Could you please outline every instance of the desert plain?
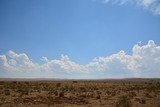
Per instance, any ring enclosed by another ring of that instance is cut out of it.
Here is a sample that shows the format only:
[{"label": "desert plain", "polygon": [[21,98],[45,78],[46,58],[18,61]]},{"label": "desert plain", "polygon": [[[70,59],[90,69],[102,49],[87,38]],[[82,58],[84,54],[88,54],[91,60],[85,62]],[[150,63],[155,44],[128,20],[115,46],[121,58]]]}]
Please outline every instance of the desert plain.
[{"label": "desert plain", "polygon": [[135,78],[133,79],[121,79],[87,80],[20,80],[14,80],[1,79],[0,82],[0,107],[160,107],[160,79],[139,79]]}]

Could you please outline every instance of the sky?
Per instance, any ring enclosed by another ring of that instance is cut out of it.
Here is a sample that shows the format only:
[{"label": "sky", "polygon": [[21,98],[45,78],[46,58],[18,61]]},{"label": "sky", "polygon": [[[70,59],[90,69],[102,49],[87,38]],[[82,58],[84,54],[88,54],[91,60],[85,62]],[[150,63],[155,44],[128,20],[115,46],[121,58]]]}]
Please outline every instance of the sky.
[{"label": "sky", "polygon": [[160,0],[85,0],[0,0],[0,78],[53,78],[86,79],[117,78],[128,78],[132,77],[153,78],[160,78],[160,4]]}]

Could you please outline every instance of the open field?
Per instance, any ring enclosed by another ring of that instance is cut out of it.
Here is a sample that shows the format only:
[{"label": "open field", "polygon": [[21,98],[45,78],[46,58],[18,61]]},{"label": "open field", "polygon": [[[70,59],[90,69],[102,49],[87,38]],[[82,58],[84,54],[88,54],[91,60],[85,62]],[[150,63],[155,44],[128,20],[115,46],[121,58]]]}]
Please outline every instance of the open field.
[{"label": "open field", "polygon": [[160,79],[121,79],[119,80],[66,80],[68,81],[63,80],[55,81],[47,80],[39,81],[41,80],[35,81],[28,81],[30,80],[23,81],[17,80],[19,81],[13,80],[1,80],[0,83],[0,106],[3,107],[11,107],[9,106],[18,107],[24,106],[26,107],[30,106],[43,107],[49,107],[47,106],[54,107],[160,107]]}]

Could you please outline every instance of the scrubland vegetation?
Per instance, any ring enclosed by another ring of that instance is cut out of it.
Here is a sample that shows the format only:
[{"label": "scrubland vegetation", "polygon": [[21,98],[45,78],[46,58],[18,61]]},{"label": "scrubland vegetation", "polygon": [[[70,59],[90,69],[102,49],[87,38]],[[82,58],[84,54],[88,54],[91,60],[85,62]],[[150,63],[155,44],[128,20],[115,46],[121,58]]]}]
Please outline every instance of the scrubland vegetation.
[{"label": "scrubland vegetation", "polygon": [[40,107],[95,107],[160,107],[160,80],[158,79],[153,79],[155,80],[149,79],[136,79],[130,80],[132,79],[128,79],[124,80],[99,80],[95,81],[75,80],[70,80],[64,81],[66,80],[58,81],[0,81],[0,106],[3,107],[29,107],[33,106]]}]

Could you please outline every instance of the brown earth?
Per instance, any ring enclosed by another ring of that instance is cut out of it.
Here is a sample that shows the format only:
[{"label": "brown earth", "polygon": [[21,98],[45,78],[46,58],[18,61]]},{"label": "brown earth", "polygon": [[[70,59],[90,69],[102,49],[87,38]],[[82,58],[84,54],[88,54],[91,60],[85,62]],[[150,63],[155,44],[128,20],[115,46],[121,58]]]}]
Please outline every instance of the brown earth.
[{"label": "brown earth", "polygon": [[47,81],[5,81],[1,80],[0,83],[0,107],[33,107],[31,106],[38,107],[160,107],[160,79],[123,79],[121,80],[89,80],[77,80]]}]

